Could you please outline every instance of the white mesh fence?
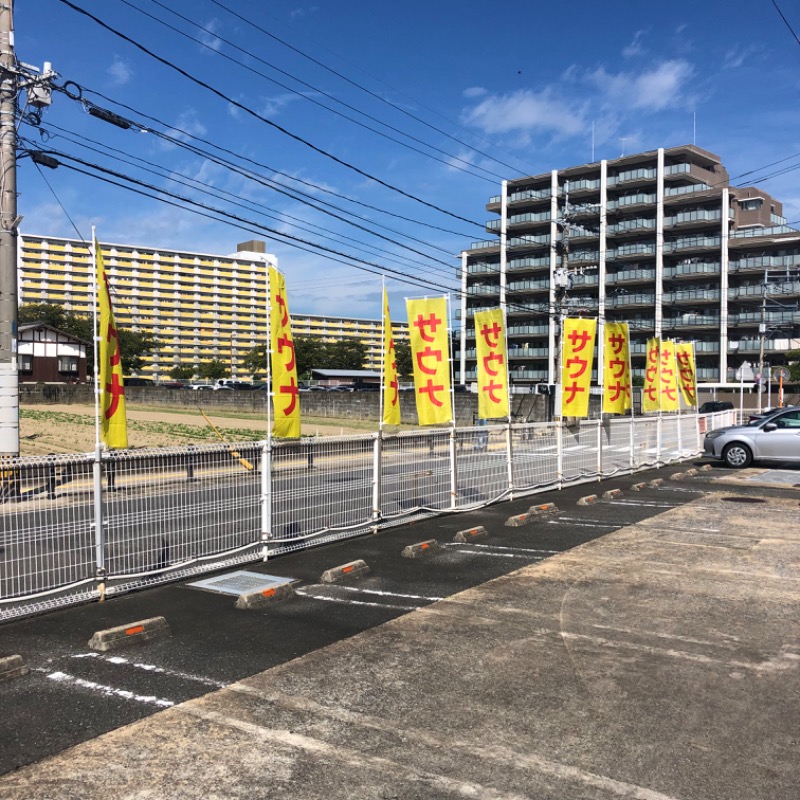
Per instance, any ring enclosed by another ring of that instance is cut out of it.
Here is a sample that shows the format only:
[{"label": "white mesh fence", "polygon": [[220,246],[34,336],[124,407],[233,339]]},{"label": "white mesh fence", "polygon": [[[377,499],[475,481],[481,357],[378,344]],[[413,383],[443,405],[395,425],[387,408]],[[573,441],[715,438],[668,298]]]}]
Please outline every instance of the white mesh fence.
[{"label": "white mesh fence", "polygon": [[101,453],[99,463],[94,454],[20,458],[6,465],[0,509],[0,620],[189,575],[350,536],[436,514],[477,508],[508,497],[625,473],[686,458],[699,451],[703,432],[730,422],[723,414],[700,417],[693,415],[582,420],[572,427],[555,423],[495,424],[454,429],[428,429],[395,434],[308,438],[290,442],[259,442]]}]

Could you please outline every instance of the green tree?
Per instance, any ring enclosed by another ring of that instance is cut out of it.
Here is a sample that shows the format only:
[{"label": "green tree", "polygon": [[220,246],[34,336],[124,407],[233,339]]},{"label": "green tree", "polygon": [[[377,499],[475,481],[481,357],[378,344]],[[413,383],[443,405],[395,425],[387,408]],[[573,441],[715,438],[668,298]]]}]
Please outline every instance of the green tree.
[{"label": "green tree", "polygon": [[329,369],[352,370],[358,370],[363,369],[368,349],[362,342],[352,339],[343,339],[338,341],[327,343],[326,350],[326,364]]},{"label": "green tree", "polygon": [[413,375],[413,367],[410,344],[407,342],[399,341],[395,343],[395,351],[398,375],[400,379],[409,378]]},{"label": "green tree", "polygon": [[201,364],[199,368],[199,376],[205,379],[214,381],[227,376],[229,371],[228,364],[216,359],[209,362]]},{"label": "green tree", "polygon": [[195,367],[190,365],[177,364],[171,368],[168,374],[173,380],[191,380],[195,373]]}]

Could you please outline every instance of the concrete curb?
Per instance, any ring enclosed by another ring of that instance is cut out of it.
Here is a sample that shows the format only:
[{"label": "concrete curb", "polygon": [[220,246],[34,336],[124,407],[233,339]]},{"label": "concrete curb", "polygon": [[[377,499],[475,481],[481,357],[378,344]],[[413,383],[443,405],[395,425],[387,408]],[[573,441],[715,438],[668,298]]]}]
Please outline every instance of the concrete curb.
[{"label": "concrete curb", "polygon": [[453,541],[457,543],[467,543],[478,539],[487,537],[488,533],[484,526],[477,526],[477,527],[460,531],[455,534]]},{"label": "concrete curb", "polygon": [[592,505],[596,503],[599,497],[595,494],[582,497],[577,501],[577,505],[584,506]]},{"label": "concrete curb", "polygon": [[554,513],[559,513],[559,510],[555,503],[551,502],[535,506],[531,506],[528,510],[528,515],[538,515]]},{"label": "concrete curb", "polygon": [[171,635],[170,629],[164,617],[160,616],[139,621],[96,632],[89,641],[88,645],[90,649],[103,652],[114,649],[122,648],[137,643],[153,639],[158,637]]},{"label": "concrete curb", "polygon": [[648,484],[645,482],[642,482],[634,484],[630,487],[630,491],[639,492],[647,488]]},{"label": "concrete curb", "polygon": [[295,592],[291,582],[286,582],[264,590],[242,594],[237,599],[235,606],[238,609],[249,610],[263,607],[277,601],[281,600],[294,596]]},{"label": "concrete curb", "polygon": [[401,552],[401,556],[405,558],[418,558],[439,551],[441,547],[436,539],[429,540],[409,545],[404,548]]},{"label": "concrete curb", "polygon": [[346,579],[359,577],[370,572],[370,569],[364,560],[359,559],[327,570],[322,574],[320,581],[323,583],[336,583]]},{"label": "concrete curb", "polygon": [[649,481],[647,485],[651,488],[657,488],[663,485],[664,481],[663,479],[659,478]]},{"label": "concrete curb", "polygon": [[622,496],[623,493],[621,489],[617,488],[616,489],[606,490],[602,495],[602,500],[611,500]]},{"label": "concrete curb", "polygon": [[516,515],[515,515],[508,518],[504,524],[510,527],[520,527],[528,524],[531,520],[531,516],[528,512]]},{"label": "concrete curb", "polygon": [[25,675],[29,673],[29,669],[19,654],[0,658],[0,683]]}]

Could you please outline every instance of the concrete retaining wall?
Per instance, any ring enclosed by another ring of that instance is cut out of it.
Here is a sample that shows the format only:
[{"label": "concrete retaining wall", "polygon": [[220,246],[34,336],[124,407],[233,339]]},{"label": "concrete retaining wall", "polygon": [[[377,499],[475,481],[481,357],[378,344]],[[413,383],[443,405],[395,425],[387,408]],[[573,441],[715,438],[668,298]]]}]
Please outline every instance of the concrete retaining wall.
[{"label": "concrete retaining wall", "polygon": [[[266,413],[267,392],[261,391],[202,391],[148,387],[126,387],[126,397],[131,403],[193,409],[197,404],[210,413],[216,410],[237,411],[251,413]],[[301,407],[303,416],[342,419],[377,420],[379,413],[379,392],[309,392],[301,394]],[[51,384],[21,384],[20,399],[22,405],[53,404],[90,404],[94,402],[93,388],[87,385]],[[513,395],[513,411],[520,421],[547,421],[549,397],[533,395]],[[477,414],[477,395],[470,393],[455,393],[456,423],[462,426],[473,424]],[[402,423],[417,424],[417,417],[413,391],[400,394]]]}]

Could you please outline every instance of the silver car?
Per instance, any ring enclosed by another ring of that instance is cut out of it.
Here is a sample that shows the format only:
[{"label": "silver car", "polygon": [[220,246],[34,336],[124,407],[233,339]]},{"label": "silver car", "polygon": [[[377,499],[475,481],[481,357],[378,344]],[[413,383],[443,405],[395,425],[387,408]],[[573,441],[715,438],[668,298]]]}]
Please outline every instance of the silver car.
[{"label": "silver car", "polygon": [[722,460],[730,467],[747,467],[754,461],[791,461],[800,462],[800,407],[795,406],[777,410],[747,424],[727,427],[711,431],[705,435],[704,448],[706,456]]}]

